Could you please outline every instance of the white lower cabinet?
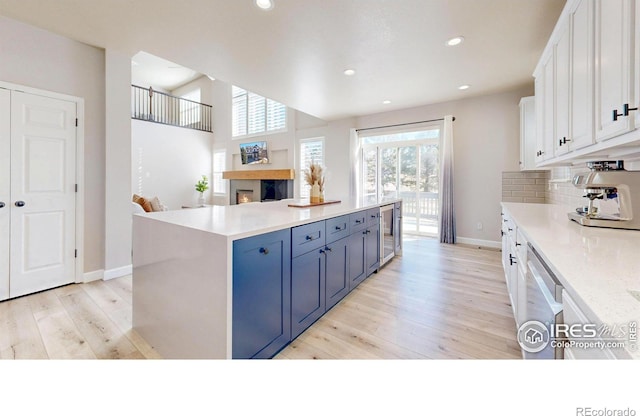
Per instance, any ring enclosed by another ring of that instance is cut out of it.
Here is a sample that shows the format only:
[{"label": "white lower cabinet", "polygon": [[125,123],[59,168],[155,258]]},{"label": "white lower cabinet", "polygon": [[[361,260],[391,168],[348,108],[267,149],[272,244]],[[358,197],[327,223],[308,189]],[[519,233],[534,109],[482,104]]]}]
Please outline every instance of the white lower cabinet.
[{"label": "white lower cabinet", "polygon": [[522,235],[518,233],[517,226],[507,214],[502,213],[502,260],[507,288],[517,328],[523,322],[526,309],[526,247],[523,255],[521,248],[526,246],[526,241]]},{"label": "white lower cabinet", "polygon": [[595,342],[604,342],[600,337],[590,337],[578,336],[586,331],[579,325],[588,324],[593,324],[582,311],[566,290],[563,290],[563,308],[564,324],[570,328],[575,325],[574,330],[568,333],[574,332],[576,336],[569,335],[568,341],[574,341],[576,346],[566,346],[564,349],[564,359],[615,359],[616,357],[610,348],[589,347],[585,347],[585,344]]}]

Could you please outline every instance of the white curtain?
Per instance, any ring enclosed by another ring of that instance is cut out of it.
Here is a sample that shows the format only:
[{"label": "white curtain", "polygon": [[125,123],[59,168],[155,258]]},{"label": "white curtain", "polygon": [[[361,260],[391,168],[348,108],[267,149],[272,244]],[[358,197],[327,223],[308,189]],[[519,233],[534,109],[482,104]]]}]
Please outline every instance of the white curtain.
[{"label": "white curtain", "polygon": [[440,195],[440,220],[439,235],[441,243],[455,244],[456,240],[456,226],[454,196],[454,164],[453,141],[453,116],[448,115],[444,117],[444,126],[439,149],[440,157],[440,187],[439,191]]}]

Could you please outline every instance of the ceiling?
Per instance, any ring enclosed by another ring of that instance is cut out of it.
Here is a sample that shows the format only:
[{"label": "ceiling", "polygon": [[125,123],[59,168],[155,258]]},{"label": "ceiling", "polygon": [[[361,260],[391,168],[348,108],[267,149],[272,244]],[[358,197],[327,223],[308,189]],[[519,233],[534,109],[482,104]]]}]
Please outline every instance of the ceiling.
[{"label": "ceiling", "polygon": [[200,73],[172,62],[141,51],[132,57],[131,76],[132,84],[144,87],[152,86],[155,89],[163,90],[169,92],[202,76]]},{"label": "ceiling", "polygon": [[[564,5],[565,0],[275,0],[275,7],[268,11],[259,10],[251,0],[0,0],[0,14],[38,26],[91,45],[118,50],[133,55],[143,51],[268,97],[325,120],[331,120],[429,104],[502,91],[533,82],[531,75]],[[446,47],[445,40],[458,35],[465,36],[465,41],[457,47]],[[347,68],[355,69],[355,75],[348,77],[342,73]],[[457,90],[462,83],[472,85],[467,91]]]}]

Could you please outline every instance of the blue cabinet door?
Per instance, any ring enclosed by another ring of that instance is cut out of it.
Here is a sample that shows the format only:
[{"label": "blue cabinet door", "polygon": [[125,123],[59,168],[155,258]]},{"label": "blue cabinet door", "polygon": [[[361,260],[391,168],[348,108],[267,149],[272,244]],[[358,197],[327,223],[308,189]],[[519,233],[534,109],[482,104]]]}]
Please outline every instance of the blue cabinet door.
[{"label": "blue cabinet door", "polygon": [[365,258],[366,230],[365,230],[352,233],[348,238],[349,264],[349,291],[353,290],[357,285],[367,277],[367,268]]},{"label": "blue cabinet door", "polygon": [[365,248],[366,252],[365,254],[367,271],[366,275],[368,276],[377,271],[380,264],[380,227],[379,223],[374,223],[374,225],[370,225],[365,231],[366,241]]},{"label": "blue cabinet door", "polygon": [[233,241],[232,334],[232,358],[269,358],[274,355],[291,340],[290,307],[291,291],[290,256],[291,249],[290,230],[289,229]]},{"label": "blue cabinet door", "polygon": [[296,337],[320,317],[325,313],[325,250],[322,248],[313,250],[307,253],[292,259],[291,276],[291,326],[292,340]]},{"label": "blue cabinet door", "polygon": [[325,301],[327,311],[337,303],[349,292],[349,253],[348,238],[343,238],[326,246],[325,250],[326,260],[326,294]]}]

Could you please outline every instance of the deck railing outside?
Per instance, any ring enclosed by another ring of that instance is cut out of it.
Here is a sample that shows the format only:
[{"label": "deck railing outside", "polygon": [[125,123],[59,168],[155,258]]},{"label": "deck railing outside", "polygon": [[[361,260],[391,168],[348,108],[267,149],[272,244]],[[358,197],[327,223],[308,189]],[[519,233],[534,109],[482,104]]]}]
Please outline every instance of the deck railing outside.
[{"label": "deck railing outside", "polygon": [[439,207],[438,193],[430,192],[419,192],[417,197],[415,192],[400,192],[399,195],[403,202],[403,215],[416,216],[419,212],[421,218],[429,218],[438,219]]},{"label": "deck railing outside", "polygon": [[212,106],[183,98],[174,96],[148,88],[132,85],[132,118],[135,119],[188,128],[209,132],[212,132]]}]

